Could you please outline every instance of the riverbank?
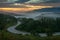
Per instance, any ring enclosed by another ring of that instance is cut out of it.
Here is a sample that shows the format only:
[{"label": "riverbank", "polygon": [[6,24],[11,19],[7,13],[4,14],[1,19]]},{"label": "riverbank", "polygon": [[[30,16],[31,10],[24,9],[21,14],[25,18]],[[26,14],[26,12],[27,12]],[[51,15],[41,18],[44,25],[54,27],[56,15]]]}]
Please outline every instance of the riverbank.
[{"label": "riverbank", "polygon": [[[30,33],[22,31],[17,30],[16,27],[21,24],[19,20],[17,23],[17,24],[8,28],[7,31],[15,34],[20,34],[24,35],[29,34],[30,36]],[[42,37],[46,37],[47,36],[46,33],[40,33],[38,34]],[[53,35],[53,36],[60,35],[60,32],[55,32]]]},{"label": "riverbank", "polygon": [[[23,34],[24,35],[24,34],[31,34],[27,32],[19,31],[19,30],[15,29],[18,25],[20,25],[20,21],[18,21],[18,23],[16,25],[12,26],[7,29],[10,32],[15,34]],[[38,13],[38,15],[35,14],[35,15],[32,13],[31,14],[25,14],[25,18],[29,17],[28,18],[34,18],[36,17],[43,14]],[[55,15],[51,16],[52,14],[54,14],[54,13],[46,13],[46,15],[50,14],[50,16],[49,17],[57,18],[55,16],[60,17],[60,16],[57,15],[55,14]],[[46,33],[39,33],[39,34],[41,37],[44,37],[45,36],[46,37],[47,36]],[[60,35],[60,32],[56,32],[53,34],[55,36],[55,35]],[[23,16],[20,16],[18,17],[18,16],[15,16],[15,18],[22,18],[22,17],[24,18]],[[44,16],[45,15],[45,13],[43,13],[44,15],[43,15],[44,17],[46,16]],[[32,15],[34,15],[33,17]],[[32,14],[32,15],[31,14]],[[31,15],[31,16],[30,16]]]}]

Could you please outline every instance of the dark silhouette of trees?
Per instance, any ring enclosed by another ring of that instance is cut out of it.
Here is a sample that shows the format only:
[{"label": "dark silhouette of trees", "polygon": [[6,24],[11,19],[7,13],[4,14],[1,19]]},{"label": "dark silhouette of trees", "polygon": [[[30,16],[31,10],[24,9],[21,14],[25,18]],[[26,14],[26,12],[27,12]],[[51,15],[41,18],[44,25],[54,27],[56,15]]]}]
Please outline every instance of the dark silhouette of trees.
[{"label": "dark silhouette of trees", "polygon": [[9,15],[1,14],[0,15],[0,30],[2,30],[9,26],[11,26],[17,23],[17,19],[14,17]]},{"label": "dark silhouette of trees", "polygon": [[21,24],[15,29],[19,30],[29,32],[34,35],[39,35],[39,33],[46,33],[47,36],[53,36],[53,33],[58,32],[60,32],[60,18],[51,18],[47,17],[43,17],[38,20],[29,19],[23,18],[19,21],[21,21]]}]

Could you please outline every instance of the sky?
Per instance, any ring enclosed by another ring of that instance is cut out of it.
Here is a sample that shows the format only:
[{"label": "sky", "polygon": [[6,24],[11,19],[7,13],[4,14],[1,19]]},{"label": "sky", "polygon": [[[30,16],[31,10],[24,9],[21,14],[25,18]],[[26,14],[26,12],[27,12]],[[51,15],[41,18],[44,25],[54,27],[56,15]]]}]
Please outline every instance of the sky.
[{"label": "sky", "polygon": [[17,1],[21,3],[36,3],[47,2],[60,2],[60,0],[8,0],[11,2]]},{"label": "sky", "polygon": [[[37,3],[46,2],[50,3],[48,2],[60,2],[60,0],[8,0],[8,2],[15,2],[16,1],[22,3]],[[3,0],[0,0],[1,1]]]},{"label": "sky", "polygon": [[[60,0],[9,0],[7,2],[19,2],[19,3],[38,3],[38,5],[26,5],[26,4],[21,5],[23,8],[21,8],[20,9],[19,8],[17,9],[17,8],[16,9],[15,8],[13,9],[13,8],[2,8],[4,11],[10,11],[10,12],[13,11],[14,13],[15,11],[19,11],[20,12],[20,11],[23,11],[24,12],[24,11],[32,11],[32,10],[41,9],[41,8],[47,8],[48,6],[51,7],[52,6],[52,7],[60,7],[60,3],[53,3],[51,4],[51,2],[60,2]],[[43,3],[41,4],[41,2],[46,2],[46,3]],[[27,8],[24,8],[23,6],[27,7]],[[4,5],[3,6],[5,7]],[[59,4],[57,5],[57,4]],[[1,0],[0,0],[1,1]],[[40,3],[40,4],[39,4]],[[43,5],[43,6],[42,6]],[[47,6],[47,7],[46,7]]]},{"label": "sky", "polygon": [[[8,2],[15,2],[16,1],[20,3],[37,3],[46,2],[50,3],[48,2],[60,2],[60,0],[8,0]],[[3,0],[0,0],[1,1]]]},{"label": "sky", "polygon": [[50,3],[48,2],[54,2],[52,3],[56,2],[60,2],[60,0],[32,0],[25,2],[28,3],[37,3],[46,2]]}]

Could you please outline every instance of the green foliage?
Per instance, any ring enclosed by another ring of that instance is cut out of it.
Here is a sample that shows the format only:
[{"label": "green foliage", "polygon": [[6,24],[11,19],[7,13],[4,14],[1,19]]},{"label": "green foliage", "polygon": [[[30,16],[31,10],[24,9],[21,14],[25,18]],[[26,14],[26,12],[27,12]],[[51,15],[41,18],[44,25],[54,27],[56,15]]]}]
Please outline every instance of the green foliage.
[{"label": "green foliage", "polygon": [[21,35],[13,34],[8,32],[3,30],[4,31],[0,31],[0,40],[60,40],[60,36],[56,36],[48,37],[38,37],[31,35],[25,35],[19,34]]},{"label": "green foliage", "polygon": [[20,34],[20,35],[10,33],[6,31],[2,31],[1,33],[0,31],[0,40],[39,40],[41,38],[30,35],[24,35]]},{"label": "green foliage", "polygon": [[60,32],[60,18],[53,18],[43,17],[38,20],[28,19],[24,18],[20,19],[21,23],[16,29],[22,31],[24,31],[32,33],[34,35],[36,35],[40,33],[46,33],[48,37],[49,36],[52,36],[54,32]]},{"label": "green foliage", "polygon": [[[33,35],[22,35],[22,34],[17,35],[17,34],[13,34],[6,31],[6,30],[0,30],[0,40],[60,40],[60,36],[52,36],[50,38],[51,32],[52,34],[56,31],[58,31],[58,30],[60,31],[59,29],[60,29],[59,27],[60,27],[59,23],[60,23],[60,19],[58,18],[56,20],[50,19],[49,20],[47,18],[44,18],[39,20],[28,19],[24,18],[20,20],[21,21],[21,25],[18,26],[16,29],[18,29],[18,30],[27,31],[27,32],[31,32]],[[9,25],[9,26],[14,24],[16,24],[16,21],[15,21],[16,19],[14,17],[12,18],[12,16],[9,17],[10,16],[4,15],[4,17],[3,16],[1,16],[0,21],[1,24],[0,24],[0,27],[3,27],[5,29],[6,28],[7,29],[6,25]],[[38,35],[38,33],[43,32],[47,33],[47,35],[49,35],[49,37],[38,37],[38,36],[34,36],[34,35]],[[6,16],[7,16],[7,18],[9,18],[11,21],[6,21],[7,19],[6,19]],[[46,21],[45,20],[48,20],[48,22]],[[5,24],[4,26],[1,25]],[[44,24],[47,24],[47,25],[44,25]],[[53,20],[52,22],[51,20]],[[3,19],[1,20],[1,19]],[[7,24],[7,23],[9,23]],[[14,23],[12,24],[12,23]],[[3,20],[4,19],[4,20]],[[43,19],[44,19],[44,20]],[[6,23],[6,24],[5,24]],[[52,32],[53,32],[53,33]]]},{"label": "green foliage", "polygon": [[1,14],[0,15],[0,30],[4,29],[9,26],[11,26],[17,23],[17,19],[14,17],[9,15]]}]

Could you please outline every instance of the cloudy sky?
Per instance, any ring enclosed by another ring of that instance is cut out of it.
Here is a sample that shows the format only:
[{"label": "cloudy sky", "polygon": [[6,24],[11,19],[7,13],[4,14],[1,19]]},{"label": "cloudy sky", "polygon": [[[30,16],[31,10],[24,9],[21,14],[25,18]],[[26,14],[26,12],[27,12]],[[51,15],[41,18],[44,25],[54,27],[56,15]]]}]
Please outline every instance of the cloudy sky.
[{"label": "cloudy sky", "polygon": [[27,3],[35,3],[46,2],[60,2],[60,0],[9,0],[10,2],[15,1],[19,1],[17,2],[24,3],[24,2]]},{"label": "cloudy sky", "polygon": [[[60,3],[52,3],[51,5],[51,2],[60,2],[60,0],[9,0],[6,2],[12,2],[25,3],[38,3],[38,4],[34,6],[35,5],[21,5],[24,6],[23,8],[18,7],[20,8],[16,9],[18,8],[0,8],[0,10],[3,9],[3,11],[9,12],[7,11],[11,12],[15,12],[14,13],[19,11],[20,12],[32,11],[33,10],[45,8],[52,7],[60,7]],[[41,2],[45,2],[47,3],[42,3],[41,5]],[[5,0],[0,0],[0,2],[3,1]],[[24,7],[28,7],[29,8],[26,8]],[[4,4],[3,7],[5,7]],[[50,3],[49,4],[49,2],[50,2]],[[40,4],[39,5],[39,3],[40,3]],[[57,4],[58,4],[58,5],[57,6]]]},{"label": "cloudy sky", "polygon": [[16,1],[22,3],[36,3],[47,2],[60,2],[60,0],[7,0],[10,2],[15,2]]},{"label": "cloudy sky", "polygon": [[35,3],[46,2],[60,2],[60,0],[31,0],[27,2],[30,3]]}]

